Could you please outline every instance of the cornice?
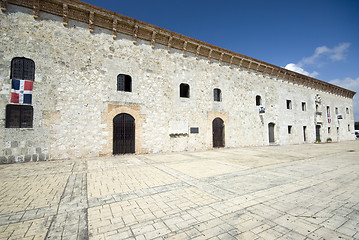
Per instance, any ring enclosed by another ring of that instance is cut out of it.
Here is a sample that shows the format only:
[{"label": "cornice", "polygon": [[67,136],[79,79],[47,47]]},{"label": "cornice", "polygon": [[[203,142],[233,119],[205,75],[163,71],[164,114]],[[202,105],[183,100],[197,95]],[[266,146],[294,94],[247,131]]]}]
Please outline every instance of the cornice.
[{"label": "cornice", "polygon": [[231,68],[234,64],[240,69],[246,68],[248,72],[254,72],[257,74],[268,75],[274,78],[285,80],[294,84],[301,85],[323,91],[349,98],[353,98],[355,92],[340,87],[314,78],[291,71],[232,51],[216,46],[170,31],[138,20],[107,10],[76,0],[1,0],[1,11],[6,12],[8,3],[32,9],[34,18],[37,19],[41,11],[62,17],[64,26],[67,26],[69,19],[87,23],[89,27],[89,31],[93,33],[95,27],[105,28],[113,32],[113,39],[117,39],[117,34],[120,33],[132,36],[133,42],[135,45],[138,39],[149,41],[154,49],[156,44],[161,44],[166,46],[169,53],[172,48],[177,49],[182,51],[184,57],[187,52],[195,54],[196,58],[203,57],[207,58],[209,62],[216,59],[220,64],[227,63]]}]

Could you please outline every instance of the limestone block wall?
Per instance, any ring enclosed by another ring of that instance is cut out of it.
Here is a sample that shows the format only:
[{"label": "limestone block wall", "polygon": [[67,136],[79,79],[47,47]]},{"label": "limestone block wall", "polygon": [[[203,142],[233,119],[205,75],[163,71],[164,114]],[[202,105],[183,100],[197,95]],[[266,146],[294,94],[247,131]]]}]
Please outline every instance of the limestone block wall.
[{"label": "limestone block wall", "polygon": [[[315,126],[319,123],[322,142],[331,137],[333,141],[354,140],[354,128],[352,99],[305,86],[290,83],[284,79],[278,79],[234,66],[201,57],[197,60],[195,54],[187,53],[184,57],[181,51],[173,49],[168,54],[167,47],[157,43],[153,49],[150,42],[138,39],[135,45],[129,35],[119,34],[115,41],[110,31],[96,27],[94,33],[90,33],[86,24],[70,20],[67,28],[62,25],[62,18],[41,12],[39,19],[35,20],[32,15],[32,10],[9,4],[6,12],[0,14],[0,156],[2,163],[85,157],[93,157],[112,154],[113,129],[112,120],[118,113],[127,113],[132,115],[136,122],[136,153],[203,150],[212,148],[212,120],[218,117],[224,121],[225,129],[225,147],[235,147],[269,145],[268,134],[268,123],[274,123],[275,144],[293,144],[312,143],[316,141]],[[15,129],[5,128],[6,115],[5,110],[10,101],[10,76],[11,60],[15,57],[24,57],[32,59],[36,66],[33,91],[34,125],[32,129]],[[191,133],[180,135],[171,135],[169,127],[171,121],[184,121],[188,123],[188,128],[195,127],[199,129],[199,133]],[[117,91],[117,74],[124,74],[132,76],[132,92]],[[190,85],[190,98],[180,98],[179,87],[182,82]],[[318,123],[315,100],[318,94],[321,98],[322,114]],[[213,88],[221,88],[222,102],[213,101]],[[256,101],[257,94],[261,96],[262,104],[266,109],[265,114],[260,114]],[[332,122],[328,123],[326,113],[326,106],[331,108]],[[337,121],[335,113],[335,106],[345,119]],[[291,100],[293,109],[287,109],[286,100]],[[306,141],[304,141],[303,125],[306,127]],[[306,103],[306,110],[302,112],[302,102]],[[288,126],[292,126],[291,133],[288,133]]]}]

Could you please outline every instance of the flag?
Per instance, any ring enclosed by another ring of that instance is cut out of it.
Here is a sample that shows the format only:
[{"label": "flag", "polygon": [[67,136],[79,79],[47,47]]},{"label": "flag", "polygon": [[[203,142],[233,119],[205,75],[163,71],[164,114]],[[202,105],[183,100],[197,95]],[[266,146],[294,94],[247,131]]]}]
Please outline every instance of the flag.
[{"label": "flag", "polygon": [[33,81],[25,80],[12,79],[11,90],[11,103],[20,103],[31,104],[32,102],[32,97]]},{"label": "flag", "polygon": [[331,119],[330,112],[328,112],[327,115],[328,119],[328,123],[331,123]]}]

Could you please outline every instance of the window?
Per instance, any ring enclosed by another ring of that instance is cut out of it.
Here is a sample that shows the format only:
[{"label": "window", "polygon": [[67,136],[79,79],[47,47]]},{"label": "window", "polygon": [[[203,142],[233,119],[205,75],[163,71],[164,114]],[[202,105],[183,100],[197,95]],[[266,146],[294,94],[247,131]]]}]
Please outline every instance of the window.
[{"label": "window", "polygon": [[32,104],[32,96],[33,82],[35,78],[35,64],[33,60],[22,57],[16,57],[12,59],[11,64],[10,79],[11,77],[11,98],[10,102],[20,104]]},{"label": "window", "polygon": [[327,106],[327,115],[328,119],[331,117],[330,112],[330,108],[331,107]]},{"label": "window", "polygon": [[338,114],[338,107],[335,107],[335,114]]},{"label": "window", "polygon": [[189,90],[189,85],[184,83],[181,83],[180,86],[180,97],[184,98],[188,98],[190,97]]},{"label": "window", "polygon": [[122,74],[119,74],[117,77],[117,91],[133,92],[132,91],[132,80],[131,76]]},{"label": "window", "polygon": [[214,91],[214,101],[221,102],[222,101],[221,90],[217,88],[215,88]]},{"label": "window", "polygon": [[292,104],[291,100],[288,100],[286,101],[287,105],[287,109],[292,109]]},{"label": "window", "polygon": [[262,105],[262,102],[261,97],[262,96],[258,95],[256,97],[256,106],[258,106]]},{"label": "window", "polygon": [[33,126],[33,107],[29,105],[7,105],[6,108],[6,128],[32,128]]},{"label": "window", "polygon": [[329,126],[328,128],[328,134],[332,133],[331,132],[331,128]]},{"label": "window", "polygon": [[291,134],[292,132],[292,126],[290,124],[288,127],[288,134]]},{"label": "window", "polygon": [[302,102],[302,111],[306,111],[306,102]]},{"label": "window", "polygon": [[34,81],[35,79],[35,64],[33,60],[22,57],[16,57],[12,59],[11,64],[11,73],[10,77],[11,79],[28,80]]},{"label": "window", "polygon": [[350,124],[348,124],[348,131],[350,131]]},{"label": "window", "polygon": [[346,108],[346,113],[349,114],[349,108]]}]

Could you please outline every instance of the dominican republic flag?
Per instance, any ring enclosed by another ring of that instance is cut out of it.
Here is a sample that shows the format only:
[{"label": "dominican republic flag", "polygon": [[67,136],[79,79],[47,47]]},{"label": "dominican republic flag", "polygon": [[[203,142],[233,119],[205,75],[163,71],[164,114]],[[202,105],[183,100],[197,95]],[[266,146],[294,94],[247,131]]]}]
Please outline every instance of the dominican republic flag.
[{"label": "dominican republic flag", "polygon": [[20,103],[31,104],[32,102],[32,97],[33,81],[26,80],[22,80],[12,79],[11,98],[11,103]]},{"label": "dominican republic flag", "polygon": [[327,114],[328,119],[328,123],[331,123],[331,117],[329,111]]}]

